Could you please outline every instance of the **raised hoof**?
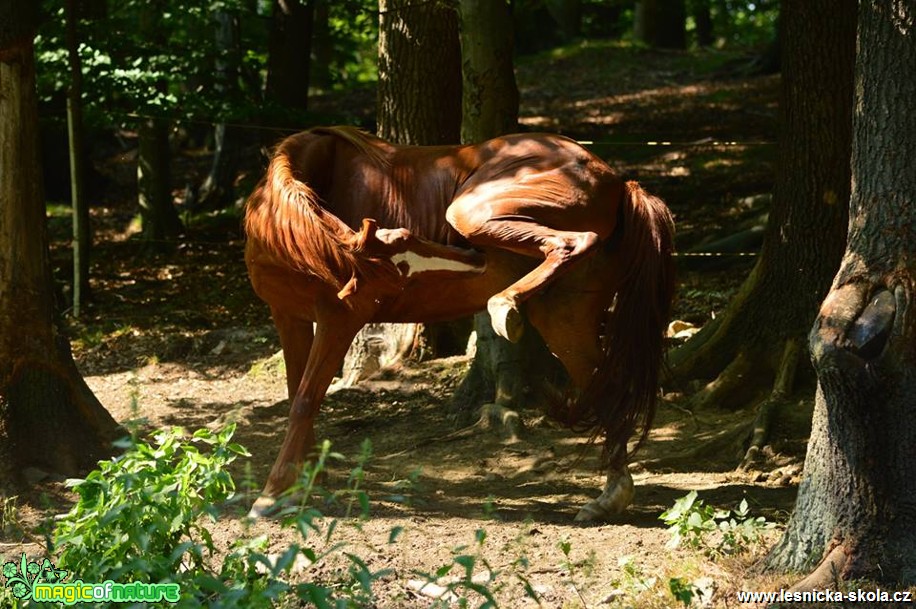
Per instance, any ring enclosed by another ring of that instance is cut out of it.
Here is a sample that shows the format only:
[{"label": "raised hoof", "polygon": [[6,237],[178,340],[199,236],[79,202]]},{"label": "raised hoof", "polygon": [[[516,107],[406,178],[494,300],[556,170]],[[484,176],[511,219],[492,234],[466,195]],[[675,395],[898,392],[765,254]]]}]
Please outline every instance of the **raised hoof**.
[{"label": "raised hoof", "polygon": [[276,498],[262,495],[254,503],[247,516],[250,519],[255,520],[272,515],[279,509],[279,503]]},{"label": "raised hoof", "polygon": [[591,501],[581,508],[575,518],[575,522],[603,522],[615,519],[621,515],[632,502],[635,494],[635,490],[631,476],[627,472],[615,481],[614,485],[605,489],[599,497]]},{"label": "raised hoof", "polygon": [[498,335],[514,343],[519,342],[524,330],[524,325],[522,315],[511,300],[505,298],[493,297],[488,302],[487,308],[491,318],[491,322],[494,330]]}]

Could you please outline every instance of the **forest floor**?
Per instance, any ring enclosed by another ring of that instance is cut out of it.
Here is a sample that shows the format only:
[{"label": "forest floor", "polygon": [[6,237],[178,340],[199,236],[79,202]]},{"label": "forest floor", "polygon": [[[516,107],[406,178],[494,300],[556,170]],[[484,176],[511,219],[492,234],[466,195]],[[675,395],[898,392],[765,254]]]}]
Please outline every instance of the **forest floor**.
[{"label": "forest floor", "polygon": [[[392,569],[374,585],[378,607],[428,607],[444,589],[416,585],[417,572],[433,573],[462,553],[477,555],[475,574],[487,579],[502,607],[534,606],[517,575],[525,576],[546,607],[681,606],[668,588],[671,578],[691,585],[697,606],[736,606],[739,590],[779,590],[794,578],[761,574],[755,566],[778,529],[733,557],[698,549],[666,548],[670,535],[658,516],[693,489],[708,505],[730,510],[746,498],[753,515],[783,524],[794,502],[811,412],[810,396],[799,396],[799,408],[777,422],[763,463],[752,472],[736,472],[740,447],[731,443],[753,420],[753,411],[689,411],[689,388],[665,387],[657,423],[632,467],[637,489],[634,505],[616,524],[582,525],[572,522],[578,508],[601,490],[598,450],[587,437],[555,426],[537,411],[522,411],[525,428],[518,442],[508,443],[496,431],[461,432],[463,421],[449,408],[449,397],[470,364],[466,356],[422,362],[407,362],[353,388],[336,391],[325,400],[317,430],[345,458],[331,462],[325,484],[331,490],[345,489],[367,439],[372,443],[361,487],[371,502],[368,519],[349,517],[346,501],[319,505],[328,519],[340,518],[331,543],[341,542],[373,570]],[[142,430],[177,425],[191,430],[237,422],[236,440],[252,454],[232,469],[243,495],[208,527],[222,550],[242,536],[269,535],[271,552],[280,552],[296,535],[270,518],[249,526],[242,517],[270,469],[286,427],[285,381],[276,354],[280,348],[265,305],[256,299],[247,281],[237,214],[195,217],[176,253],[144,255],[130,222],[136,211],[127,185],[92,212],[98,230],[92,268],[94,303],[82,320],[69,322],[76,359],[91,388],[119,422],[142,418]],[[739,56],[717,52],[666,53],[584,42],[520,60],[521,124],[525,129],[557,131],[585,140],[615,167],[667,201],[676,215],[679,251],[694,249],[759,221],[773,182],[778,76],[731,76]],[[748,259],[698,270],[683,258],[676,318],[698,327],[721,311],[749,269]],[[44,552],[41,526],[74,499],[59,481],[46,481],[22,496],[0,551],[4,558]],[[115,184],[129,184],[135,153],[126,150],[98,164]],[[55,263],[62,278],[68,267],[66,218],[51,217]],[[334,559],[305,569],[302,578],[332,581],[343,563]],[[358,103],[339,95],[318,98],[315,105]],[[182,159],[189,168],[205,166],[196,156]],[[480,606],[482,598],[465,589],[472,606]],[[714,446],[716,450],[694,452],[697,446]],[[392,529],[404,532],[389,544]]]}]

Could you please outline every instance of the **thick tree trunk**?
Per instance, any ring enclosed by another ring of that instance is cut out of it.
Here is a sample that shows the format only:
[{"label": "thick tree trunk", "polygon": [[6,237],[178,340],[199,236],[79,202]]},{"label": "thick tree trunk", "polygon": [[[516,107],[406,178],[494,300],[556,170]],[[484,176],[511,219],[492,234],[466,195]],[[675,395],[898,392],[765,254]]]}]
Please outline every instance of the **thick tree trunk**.
[{"label": "thick tree trunk", "polygon": [[654,44],[657,48],[674,49],[686,49],[686,9],[685,0],[658,0],[658,8],[656,34]]},{"label": "thick tree trunk", "polygon": [[266,98],[288,109],[303,110],[307,108],[314,8],[314,0],[275,0],[269,38],[268,72],[266,86]]},{"label": "thick tree trunk", "polygon": [[657,29],[657,17],[659,0],[637,0],[634,6],[633,26],[635,39],[647,45],[654,45]]},{"label": "thick tree trunk", "polygon": [[66,339],[60,336],[53,322],[52,292],[37,141],[37,124],[32,29],[21,24],[28,12],[10,0],[0,0],[0,176],[4,176],[0,183],[0,465],[4,481],[27,465],[72,476],[109,453],[118,427],[88,389],[74,366]]},{"label": "thick tree trunk", "polygon": [[[429,145],[458,143],[461,115],[461,60],[458,39],[458,19],[454,8],[444,3],[417,2],[413,0],[380,0],[378,115],[378,135],[400,144]],[[370,324],[357,335],[345,360],[343,383],[350,384],[370,375],[380,367],[395,364],[405,358],[423,359],[440,355],[434,350],[454,330],[450,324]]]},{"label": "thick tree trunk", "polygon": [[479,142],[503,134],[515,132],[517,127],[519,98],[512,61],[513,43],[511,15],[507,4],[488,0],[461,0],[459,5],[460,21],[460,47],[462,66],[462,95],[461,138],[462,143]]},{"label": "thick tree trunk", "polygon": [[911,69],[916,63],[916,28],[913,9],[893,0],[872,0],[861,2],[857,66],[849,234],[846,254],[810,335],[810,347],[819,382],[814,423],[797,504],[785,535],[769,557],[770,566],[808,571],[820,561],[820,565],[798,588],[822,587],[836,575],[846,578],[868,577],[908,585],[916,583],[916,325],[916,176],[912,164],[916,154],[916,118],[908,102],[916,98],[916,86]]},{"label": "thick tree trunk", "polygon": [[458,18],[455,10],[445,3],[410,0],[380,0],[378,103],[378,136],[403,144],[428,145],[457,143],[460,137],[461,119],[461,57],[458,36]]},{"label": "thick tree trunk", "polygon": [[855,0],[784,1],[781,14],[787,31],[787,49],[780,106],[779,160],[773,201],[760,260],[725,312],[669,357],[672,373],[678,379],[717,378],[696,396],[698,403],[737,408],[760,394],[775,377],[788,339],[802,342],[841,258],[845,239],[850,179],[848,156],[851,144],[853,66],[855,42]]},{"label": "thick tree trunk", "polygon": [[692,14],[695,25],[695,35],[697,46],[703,48],[711,46],[715,41],[711,11],[711,0],[694,0],[692,4]]}]

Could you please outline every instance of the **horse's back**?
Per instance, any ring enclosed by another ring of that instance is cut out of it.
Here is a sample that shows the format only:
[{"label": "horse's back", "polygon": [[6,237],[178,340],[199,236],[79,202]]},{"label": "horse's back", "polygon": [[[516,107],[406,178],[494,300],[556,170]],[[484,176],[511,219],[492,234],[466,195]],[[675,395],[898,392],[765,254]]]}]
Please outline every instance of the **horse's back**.
[{"label": "horse's back", "polygon": [[512,217],[538,223],[558,230],[591,231],[606,239],[615,225],[617,207],[624,193],[624,183],[605,162],[574,141],[564,137],[550,134],[517,134],[495,138],[478,145],[478,166],[471,177],[462,184],[453,201],[450,220],[460,213],[479,213],[508,218]]}]

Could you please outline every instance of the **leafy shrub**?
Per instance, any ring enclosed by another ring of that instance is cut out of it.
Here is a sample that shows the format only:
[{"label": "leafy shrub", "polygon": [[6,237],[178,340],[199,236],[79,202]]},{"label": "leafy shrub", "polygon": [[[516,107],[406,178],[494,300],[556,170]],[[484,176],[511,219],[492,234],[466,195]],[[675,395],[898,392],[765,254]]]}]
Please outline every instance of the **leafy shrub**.
[{"label": "leafy shrub", "polygon": [[748,503],[744,498],[735,510],[718,510],[698,499],[697,491],[691,491],[689,494],[677,500],[673,507],[661,514],[660,519],[668,525],[671,537],[667,545],[670,549],[682,546],[694,549],[703,549],[710,554],[735,554],[744,551],[750,544],[758,542],[765,531],[775,527],[774,523],[767,522],[764,517],[750,517]]},{"label": "leafy shrub", "polygon": [[[182,429],[176,428],[157,431],[152,444],[130,441],[129,449],[120,457],[102,463],[84,479],[68,481],[78,495],[78,502],[57,524],[53,543],[60,551],[58,563],[62,567],[79,574],[87,581],[128,580],[162,582],[171,580],[177,572],[204,567],[204,551],[212,553],[214,548],[210,533],[200,522],[204,516],[215,522],[217,505],[227,500],[236,488],[225,467],[239,456],[249,454],[242,446],[229,442],[236,428],[232,425],[217,433],[202,428],[186,440]],[[197,447],[203,443],[211,449],[205,453]]]}]

